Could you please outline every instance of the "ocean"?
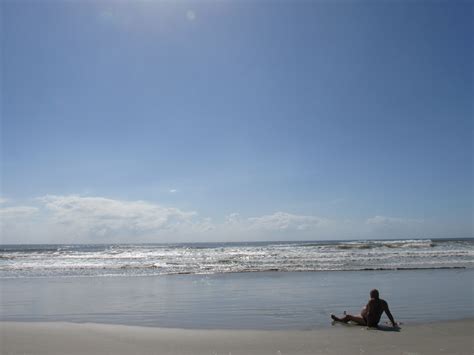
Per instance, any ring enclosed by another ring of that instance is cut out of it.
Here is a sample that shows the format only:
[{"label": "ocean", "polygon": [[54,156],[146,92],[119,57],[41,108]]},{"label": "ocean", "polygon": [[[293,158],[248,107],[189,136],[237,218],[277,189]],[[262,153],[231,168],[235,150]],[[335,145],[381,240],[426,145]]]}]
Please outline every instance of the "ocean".
[{"label": "ocean", "polygon": [[369,290],[378,287],[382,298],[387,300],[396,319],[404,324],[470,318],[474,318],[474,243],[472,239],[462,240],[441,240],[342,241],[332,242],[288,242],[151,245],[1,245],[0,250],[0,320],[17,321],[49,321],[86,322],[181,328],[250,329],[309,329],[330,326],[330,313],[358,313],[367,301]]},{"label": "ocean", "polygon": [[282,272],[325,271],[387,270],[416,269],[474,268],[474,239],[442,239],[432,240],[420,239],[414,240],[327,241],[297,242],[212,243],[180,244],[166,244],[46,245],[0,245],[0,278],[23,277],[67,276],[133,276],[187,274],[218,274],[222,273],[278,271]]}]

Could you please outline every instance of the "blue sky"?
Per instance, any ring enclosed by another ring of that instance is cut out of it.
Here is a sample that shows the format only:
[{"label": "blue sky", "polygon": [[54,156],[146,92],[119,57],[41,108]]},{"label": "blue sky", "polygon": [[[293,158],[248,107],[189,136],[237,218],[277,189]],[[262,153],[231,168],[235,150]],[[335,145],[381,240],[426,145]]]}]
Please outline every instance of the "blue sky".
[{"label": "blue sky", "polygon": [[313,239],[399,237],[471,237],[473,225],[472,146],[473,88],[473,2],[464,1],[401,1],[397,2],[333,1],[255,1],[212,1],[124,2],[2,1],[2,31],[1,212],[3,242],[49,242],[216,240]]}]

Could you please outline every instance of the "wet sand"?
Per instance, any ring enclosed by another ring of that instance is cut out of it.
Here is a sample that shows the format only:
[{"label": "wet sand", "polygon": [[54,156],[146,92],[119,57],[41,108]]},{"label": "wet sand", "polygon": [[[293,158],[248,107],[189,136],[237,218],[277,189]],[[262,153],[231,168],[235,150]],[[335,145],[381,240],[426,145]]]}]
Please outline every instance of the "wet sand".
[{"label": "wet sand", "polygon": [[0,322],[0,354],[169,354],[177,355],[191,354],[195,355],[204,354],[279,354],[401,354],[473,354],[474,319],[455,321],[447,321],[432,323],[403,325],[399,331],[369,329],[365,327],[349,326],[338,324],[308,331],[210,330],[174,329],[85,323],[81,324],[56,322]]}]

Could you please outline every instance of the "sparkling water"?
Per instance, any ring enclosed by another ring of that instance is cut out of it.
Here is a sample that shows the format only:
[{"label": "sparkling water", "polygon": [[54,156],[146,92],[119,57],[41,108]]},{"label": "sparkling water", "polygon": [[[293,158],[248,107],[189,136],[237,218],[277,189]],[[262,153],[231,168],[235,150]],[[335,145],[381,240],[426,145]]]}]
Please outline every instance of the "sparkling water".
[{"label": "sparkling water", "polygon": [[153,244],[63,245],[0,245],[0,278],[60,276],[136,276],[182,274],[208,274],[279,271],[289,272],[312,271],[340,271],[467,268],[474,268],[474,239],[440,239],[432,240],[421,239],[415,240],[326,241],[304,242],[213,243],[179,244]]}]

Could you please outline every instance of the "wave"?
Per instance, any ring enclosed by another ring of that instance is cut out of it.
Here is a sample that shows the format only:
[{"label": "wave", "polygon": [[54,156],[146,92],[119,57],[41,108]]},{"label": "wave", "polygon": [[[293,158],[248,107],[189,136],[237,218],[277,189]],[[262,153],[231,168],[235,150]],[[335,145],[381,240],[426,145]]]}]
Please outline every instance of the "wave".
[{"label": "wave", "polygon": [[396,249],[399,248],[431,248],[437,245],[431,240],[407,240],[385,241],[380,241],[372,240],[368,241],[342,242],[337,244],[335,248],[342,249],[363,249],[386,248]]},{"label": "wave", "polygon": [[346,241],[314,241],[278,242],[206,243],[161,244],[100,244],[42,245],[0,245],[0,253],[49,253],[53,252],[68,253],[100,253],[106,255],[114,255],[129,251],[168,251],[173,250],[177,252],[188,251],[201,251],[223,249],[227,250],[232,249],[254,249],[281,248],[290,249],[296,247],[309,247],[325,249],[362,249],[385,248],[425,248],[434,247],[439,244],[450,243],[465,243],[472,244],[472,240],[436,240],[436,243],[429,239],[413,239],[407,240],[402,239],[398,240],[368,240]]},{"label": "wave", "polygon": [[47,274],[52,276],[69,275],[81,275],[98,276],[112,273],[127,275],[201,273],[210,274],[234,272],[254,272],[277,271],[293,272],[308,271],[377,270],[394,270],[440,268],[474,268],[474,241],[452,241],[435,243],[431,240],[413,239],[409,240],[369,240],[326,242],[286,242],[209,244],[198,248],[180,245],[58,245],[0,246],[0,279],[12,275],[26,275],[33,277]]},{"label": "wave", "polygon": [[51,252],[55,252],[61,249],[58,247],[31,247],[19,246],[17,247],[6,247],[0,248],[0,252],[5,253],[36,253]]},{"label": "wave", "polygon": [[[227,270],[223,271],[209,270],[189,271],[191,270],[175,270],[163,271],[152,267],[145,269],[138,270],[134,268],[129,268],[113,269],[108,269],[100,273],[92,273],[85,269],[81,269],[81,272],[71,273],[57,273],[53,272],[31,273],[27,272],[17,273],[4,273],[0,271],[0,279],[42,278],[55,277],[123,277],[165,276],[182,275],[196,275],[237,274],[241,274],[250,273],[254,274],[261,273],[290,273],[345,272],[393,272],[416,271],[443,270],[464,270],[470,268],[463,266],[428,266],[424,267],[376,267],[354,268],[326,269],[301,269],[289,270],[285,268],[269,268],[259,269],[251,268],[236,270]],[[132,273],[126,272],[132,270]]]},{"label": "wave", "polygon": [[117,268],[124,269],[159,269],[163,267],[155,264],[136,265],[126,264],[124,265],[117,266],[119,267]]}]

